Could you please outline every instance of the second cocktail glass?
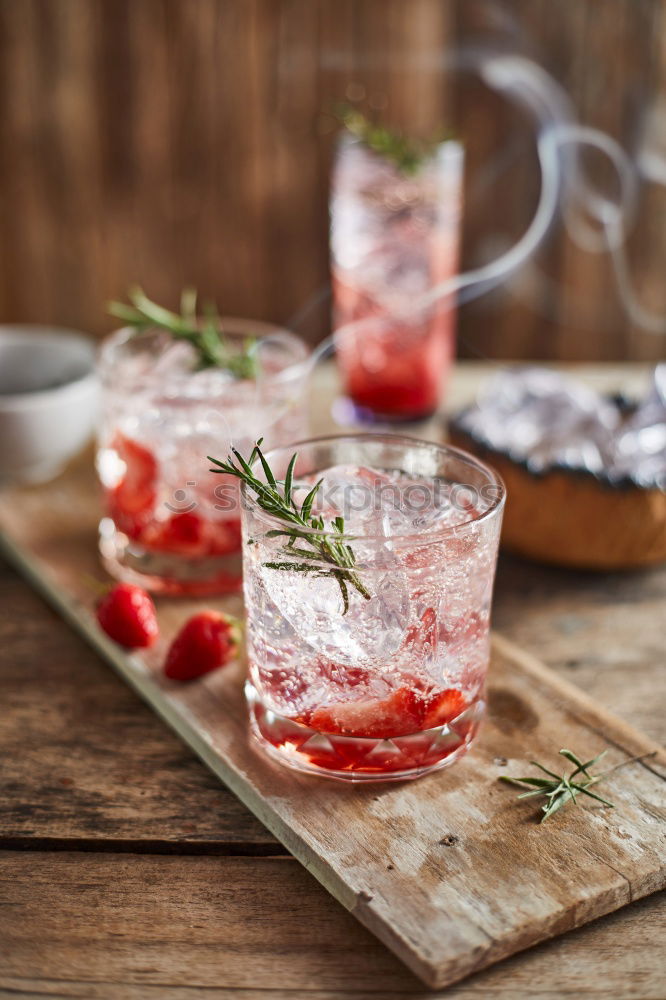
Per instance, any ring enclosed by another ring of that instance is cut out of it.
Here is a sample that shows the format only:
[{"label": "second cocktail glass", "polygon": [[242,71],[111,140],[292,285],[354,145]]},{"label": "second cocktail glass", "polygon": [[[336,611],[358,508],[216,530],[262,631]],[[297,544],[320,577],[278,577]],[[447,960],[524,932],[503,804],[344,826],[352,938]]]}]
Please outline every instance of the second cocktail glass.
[{"label": "second cocktail glass", "polygon": [[234,377],[231,371],[220,367],[199,368],[190,343],[173,340],[164,330],[123,328],[103,343],[99,365],[103,396],[97,460],[106,511],[100,525],[100,550],[105,566],[115,577],[170,594],[205,594],[238,590],[241,584],[240,521],[237,485],[226,491],[222,480],[209,472],[206,457],[234,445],[245,450],[261,435],[273,446],[302,437],[307,433],[309,350],[293,333],[250,320],[225,320],[225,343],[231,352],[241,352],[250,337],[253,344],[253,377]]}]

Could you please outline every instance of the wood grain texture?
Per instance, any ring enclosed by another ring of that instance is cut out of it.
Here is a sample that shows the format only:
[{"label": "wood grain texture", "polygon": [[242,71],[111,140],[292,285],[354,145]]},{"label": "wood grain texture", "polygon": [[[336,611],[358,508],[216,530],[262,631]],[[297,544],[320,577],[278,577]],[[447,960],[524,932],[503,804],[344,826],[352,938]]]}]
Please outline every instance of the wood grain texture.
[{"label": "wood grain texture", "polygon": [[[652,743],[503,639],[495,639],[489,694],[489,717],[478,749],[448,774],[383,788],[350,788],[298,777],[267,764],[248,746],[240,664],[184,688],[161,681],[158,670],[166,644],[188,612],[187,603],[161,602],[162,640],[145,656],[127,655],[99,632],[83,578],[95,565],[93,526],[97,516],[90,464],[83,462],[51,486],[5,493],[0,504],[5,549],[44,593],[334,896],[431,986],[443,986],[549,936],[560,933],[665,886],[666,754],[636,765],[607,781],[608,795],[618,803],[618,813],[584,807],[569,815],[567,824],[535,825],[533,812],[496,781],[499,774],[520,771],[529,756],[549,757],[560,743],[590,756],[609,746],[610,764],[626,755],[655,749]],[[237,610],[237,599],[227,599],[224,606]]]},{"label": "wood grain texture", "polygon": [[[294,861],[261,859],[181,858],[1,853],[0,882],[7,907],[0,909],[0,923],[7,946],[0,956],[0,996],[81,998],[88,1000],[199,1000],[204,996],[232,1000],[360,1000],[363,996],[392,1000],[426,1000],[438,995],[449,1000],[543,1000],[582,997],[598,1000],[663,1000],[663,970],[658,947],[646,948],[646,938],[656,945],[666,917],[666,897],[640,901],[609,917],[497,965],[440,994],[427,993],[415,978],[342,908],[331,904],[324,890]],[[54,885],[59,889],[58,906],[53,908]]]},{"label": "wood grain texture", "polygon": [[494,607],[494,620],[496,627],[607,708],[658,742],[666,744],[666,686],[664,682],[664,651],[666,647],[666,623],[663,612],[666,595],[666,568],[604,575],[546,568],[505,554],[499,560]]},{"label": "wood grain texture", "polygon": [[[328,286],[327,193],[332,140],[325,113],[353,85],[395,125],[427,135],[444,121],[459,130],[469,153],[464,245],[466,265],[494,256],[500,244],[513,241],[528,223],[539,188],[530,123],[468,76],[453,79],[443,70],[442,57],[453,45],[476,39],[519,50],[541,62],[569,92],[582,120],[609,130],[635,155],[644,111],[657,99],[664,82],[664,5],[658,0],[585,0],[565,5],[539,0],[201,0],[0,0],[0,248],[0,320],[57,323],[101,334],[111,329],[102,304],[139,280],[156,299],[173,304],[186,281],[217,298],[224,313],[287,323],[298,312],[304,333],[315,341],[328,330],[328,304],[317,296]],[[460,352],[471,356],[566,358],[662,358],[664,341],[632,327],[613,292],[608,260],[573,247],[559,226],[530,269],[493,296],[461,309]],[[666,197],[662,188],[648,183],[641,190],[638,220],[630,239],[630,263],[641,299],[651,308],[666,311],[661,264],[665,248]],[[304,316],[300,310],[309,301],[321,303]]]},{"label": "wood grain texture", "polygon": [[[64,856],[44,853],[31,865],[16,851],[4,855],[0,864],[0,937],[13,947],[0,949],[0,996],[91,998],[95,1000],[199,1000],[202,996],[254,1000],[354,1000],[367,995],[397,998],[426,997],[411,974],[328,895],[295,861],[284,866],[228,866],[214,869],[232,904],[221,908],[211,890],[211,858],[187,858],[184,867],[170,866],[165,891],[158,859],[135,858],[137,870],[130,874],[127,855],[112,855],[121,833],[137,853],[154,850],[137,817],[124,809],[127,783],[122,773],[101,771],[96,788],[104,793],[82,810],[82,829],[72,802],[78,785],[50,785],[51,755],[40,752],[41,736],[35,721],[31,754],[16,761],[17,787],[3,788],[5,807],[17,801],[37,805],[27,838],[33,851],[52,849],[49,827],[66,828],[69,837],[59,845],[72,852],[94,848],[98,855],[70,855],[86,861],[87,886],[96,881],[96,896],[77,888],[85,880],[62,876],[75,866],[60,864]],[[523,626],[522,642],[533,643],[545,635],[544,650],[552,666],[573,677],[583,676],[583,686],[608,704],[623,691],[619,707],[642,725],[646,710],[654,711],[655,738],[666,738],[662,667],[644,624],[661,582],[652,574],[631,574],[633,581],[615,580],[605,592],[604,577],[591,576],[574,596],[579,624],[596,612],[601,626],[578,628],[580,667],[570,668],[573,631],[564,631],[563,577],[574,575],[550,571],[511,560],[500,563],[500,592],[505,609],[513,593],[516,618],[505,622],[506,629],[520,628],[519,608],[532,596],[525,622],[538,621],[534,634]],[[496,965],[445,991],[446,1000],[498,997],[502,1000],[560,1000],[574,996],[621,1000],[662,1000],[664,971],[660,942],[666,927],[666,894],[657,894]],[[72,747],[89,726],[77,709],[82,686],[102,692],[106,712],[123,714],[123,739],[107,734],[108,756],[126,753],[140,759],[143,743],[161,740],[166,758],[176,740],[8,566],[0,575],[3,615],[0,649],[0,684],[12,700],[15,657],[20,659],[31,719],[47,713],[57,685],[39,682],[51,677],[51,665],[62,659],[68,668],[56,667],[58,698],[67,716]],[[203,765],[192,759],[185,788],[161,768],[144,773],[141,811],[159,816],[165,796],[178,796],[177,809],[187,805],[198,824],[216,800],[201,800],[201,784],[216,781]],[[281,918],[273,922],[260,956],[238,958],[243,936],[225,934],[227,918],[251,934],[257,903],[277,884]],[[109,922],[121,913],[131,925],[160,928],[159,943],[137,934],[134,948],[108,956]],[[191,843],[173,844],[181,835],[178,819],[164,813],[158,833],[171,850],[192,851]],[[55,898],[69,914],[67,925],[58,929],[58,941],[35,951],[35,942],[52,941],[50,912]],[[72,967],[82,927],[88,928],[90,969],[78,977]],[[616,648],[616,663],[593,660],[593,650]],[[274,982],[289,982],[289,988],[263,987],[264,961]],[[0,755],[6,767],[11,756],[0,732]],[[632,630],[632,665],[622,662]],[[192,935],[192,912],[203,935]],[[0,848],[7,847],[4,824],[0,826]],[[301,930],[297,948],[292,945],[295,925]],[[618,682],[630,669],[632,685]],[[257,891],[246,891],[254,872]],[[616,684],[604,683],[610,672],[619,679]],[[158,981],[167,968],[173,982]],[[546,614],[552,588],[553,615]],[[48,798],[48,810],[40,808],[42,794]],[[651,665],[657,681],[647,685]],[[48,751],[54,749],[47,733],[44,738]],[[314,972],[311,953],[318,955]],[[13,825],[17,812],[8,810]]]},{"label": "wood grain texture", "polygon": [[0,650],[0,682],[3,710],[0,714],[0,843],[7,848],[137,851],[156,853],[284,854],[284,850],[272,836],[210,772],[200,766],[192,755],[100,660],[35,594],[25,590],[8,567],[0,569]]}]

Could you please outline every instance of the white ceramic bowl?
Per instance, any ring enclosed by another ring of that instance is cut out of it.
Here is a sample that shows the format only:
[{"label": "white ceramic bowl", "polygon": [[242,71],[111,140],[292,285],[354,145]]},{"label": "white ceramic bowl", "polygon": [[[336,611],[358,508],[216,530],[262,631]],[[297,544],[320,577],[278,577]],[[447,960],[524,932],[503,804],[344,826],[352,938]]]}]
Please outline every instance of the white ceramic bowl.
[{"label": "white ceramic bowl", "polygon": [[0,326],[0,479],[35,483],[48,481],[61,471],[69,459],[85,445],[94,430],[98,404],[98,381],[95,371],[95,346],[92,340],[78,332],[45,326],[16,324]]}]

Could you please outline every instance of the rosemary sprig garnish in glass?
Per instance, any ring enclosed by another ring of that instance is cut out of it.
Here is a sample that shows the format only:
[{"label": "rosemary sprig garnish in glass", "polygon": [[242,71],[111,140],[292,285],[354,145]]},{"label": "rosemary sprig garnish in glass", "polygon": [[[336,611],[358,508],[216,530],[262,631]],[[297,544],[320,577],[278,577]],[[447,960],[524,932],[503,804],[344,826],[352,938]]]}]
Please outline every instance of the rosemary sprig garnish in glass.
[{"label": "rosemary sprig garnish in glass", "polygon": [[[256,496],[257,503],[266,513],[286,523],[284,528],[272,529],[265,534],[268,538],[283,537],[288,540],[281,550],[285,558],[263,563],[267,568],[288,572],[294,572],[335,579],[339,586],[343,604],[343,616],[349,609],[349,586],[354,589],[367,601],[372,597],[355,570],[356,560],[352,547],[345,541],[344,533],[345,521],[341,515],[331,520],[328,532],[322,516],[312,514],[312,507],[324,479],[319,480],[307,494],[299,507],[293,496],[293,479],[297,453],[292,454],[284,480],[277,480],[260,448],[263,439],[259,439],[246,461],[235,447],[224,463],[208,455],[208,459],[218,467],[210,471],[231,475],[242,481]],[[267,481],[260,481],[252,471],[252,466],[258,458]]]},{"label": "rosemary sprig garnish in glass", "polygon": [[429,140],[422,140],[406,135],[399,131],[374,122],[358,109],[348,104],[342,104],[337,108],[336,117],[348,132],[378,155],[390,161],[402,172],[407,175],[414,174],[426,159],[433,154],[437,146],[449,136],[443,131]]},{"label": "rosemary sprig garnish in glass", "polygon": [[256,339],[247,337],[240,351],[231,350],[225,338],[220,317],[214,304],[206,304],[202,318],[197,315],[197,291],[191,288],[184,289],[181,295],[181,313],[177,314],[155,303],[147,297],[139,286],[130,289],[128,295],[131,305],[116,301],[108,303],[108,313],[138,330],[157,328],[168,332],[172,338],[188,341],[196,351],[199,370],[212,367],[227,369],[236,379],[251,379],[257,375]]},{"label": "rosemary sprig garnish in glass", "polygon": [[547,801],[542,805],[542,823],[569,802],[576,804],[578,795],[582,794],[590,797],[613,809],[614,804],[589,790],[591,786],[596,784],[613,772],[631,763],[655,755],[650,753],[626,759],[613,767],[597,775],[591,774],[589,770],[608,752],[604,751],[589,761],[584,762],[574,753],[567,749],[561,749],[558,753],[575,765],[575,769],[568,775],[558,775],[538,762],[529,762],[543,772],[548,778],[530,777],[515,778],[508,776],[500,776],[499,781],[519,786],[531,786],[532,790],[519,794],[517,799],[525,799],[534,797],[545,796]]}]

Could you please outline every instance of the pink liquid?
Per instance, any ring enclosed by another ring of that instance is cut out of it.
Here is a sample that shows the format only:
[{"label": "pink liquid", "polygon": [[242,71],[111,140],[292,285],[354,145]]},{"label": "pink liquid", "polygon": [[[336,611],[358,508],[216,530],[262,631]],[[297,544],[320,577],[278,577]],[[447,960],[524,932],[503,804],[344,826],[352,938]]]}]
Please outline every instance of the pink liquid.
[{"label": "pink liquid", "polygon": [[455,350],[455,314],[445,303],[421,319],[401,322],[387,314],[372,296],[361,288],[354,288],[334,276],[334,291],[337,327],[360,320],[375,318],[383,320],[381,328],[375,331],[368,329],[349,336],[342,335],[337,342],[337,357],[347,395],[361,411],[367,411],[378,419],[384,418],[403,421],[423,419],[433,414],[438,408],[442,391],[448,380]]}]

